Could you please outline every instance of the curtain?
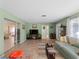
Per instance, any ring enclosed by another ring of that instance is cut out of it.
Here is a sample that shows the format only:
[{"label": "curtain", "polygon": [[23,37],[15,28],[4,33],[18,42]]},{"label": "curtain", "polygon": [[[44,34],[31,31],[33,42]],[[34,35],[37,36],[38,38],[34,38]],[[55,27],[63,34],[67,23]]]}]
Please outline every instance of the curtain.
[{"label": "curtain", "polygon": [[79,18],[76,18],[72,19],[68,19],[67,22],[67,36],[70,37],[74,38],[79,39]]}]

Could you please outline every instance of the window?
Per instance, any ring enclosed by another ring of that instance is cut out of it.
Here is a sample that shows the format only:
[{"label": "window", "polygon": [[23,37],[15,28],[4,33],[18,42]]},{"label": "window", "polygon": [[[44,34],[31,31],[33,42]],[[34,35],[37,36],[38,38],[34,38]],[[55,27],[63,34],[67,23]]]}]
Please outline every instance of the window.
[{"label": "window", "polygon": [[72,19],[68,21],[68,32],[67,32],[69,37],[70,37],[74,38],[79,39],[79,18],[74,18],[76,19]]}]

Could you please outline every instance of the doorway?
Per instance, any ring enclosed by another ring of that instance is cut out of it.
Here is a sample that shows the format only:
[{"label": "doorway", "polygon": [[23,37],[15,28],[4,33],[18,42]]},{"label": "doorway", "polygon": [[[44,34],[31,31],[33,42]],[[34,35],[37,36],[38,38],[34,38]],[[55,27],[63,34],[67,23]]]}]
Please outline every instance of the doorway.
[{"label": "doorway", "polygon": [[61,24],[59,23],[57,24],[56,25],[56,39],[59,40],[60,40],[60,28]]},{"label": "doorway", "polygon": [[4,51],[8,51],[10,49],[15,45],[16,35],[16,23],[8,20],[4,20]]},{"label": "doorway", "polygon": [[49,26],[47,25],[42,25],[42,39],[49,39]]}]

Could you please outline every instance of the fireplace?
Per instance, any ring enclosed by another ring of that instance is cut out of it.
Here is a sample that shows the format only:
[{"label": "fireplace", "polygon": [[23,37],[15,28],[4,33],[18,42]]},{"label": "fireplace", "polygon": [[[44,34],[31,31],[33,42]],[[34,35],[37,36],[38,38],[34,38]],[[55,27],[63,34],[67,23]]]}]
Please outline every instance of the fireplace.
[{"label": "fireplace", "polygon": [[27,35],[27,39],[41,39],[41,34],[40,34],[38,29],[30,29],[28,34]]},{"label": "fireplace", "polygon": [[38,33],[38,29],[32,29],[28,32],[30,32],[30,35],[37,35]]}]

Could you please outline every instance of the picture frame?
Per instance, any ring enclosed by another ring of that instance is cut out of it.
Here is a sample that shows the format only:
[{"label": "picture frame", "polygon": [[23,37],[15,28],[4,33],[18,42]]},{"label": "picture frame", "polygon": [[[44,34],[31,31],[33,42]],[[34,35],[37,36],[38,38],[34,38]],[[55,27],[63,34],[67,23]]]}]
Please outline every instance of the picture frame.
[{"label": "picture frame", "polygon": [[37,26],[38,25],[34,24],[33,23],[32,28],[37,28]]}]

